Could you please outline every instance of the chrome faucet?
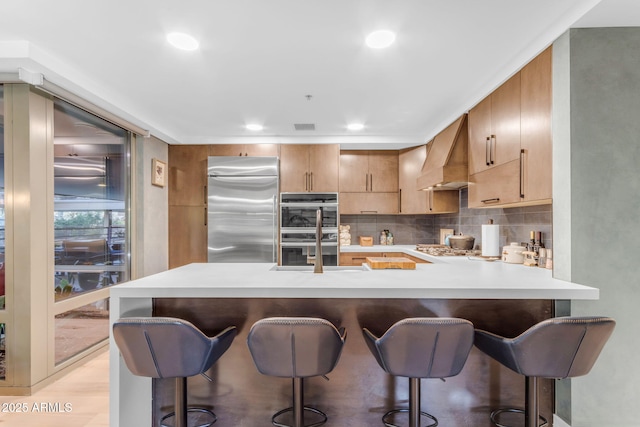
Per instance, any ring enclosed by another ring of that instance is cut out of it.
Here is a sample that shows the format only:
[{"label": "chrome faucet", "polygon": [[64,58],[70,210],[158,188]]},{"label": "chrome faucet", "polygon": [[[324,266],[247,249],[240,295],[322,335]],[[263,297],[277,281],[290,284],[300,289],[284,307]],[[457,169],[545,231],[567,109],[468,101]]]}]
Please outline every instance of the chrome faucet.
[{"label": "chrome faucet", "polygon": [[323,265],[322,248],[321,244],[322,240],[322,210],[318,209],[316,212],[316,247],[315,256],[307,256],[307,263],[309,264],[314,263],[314,273],[323,273]]}]

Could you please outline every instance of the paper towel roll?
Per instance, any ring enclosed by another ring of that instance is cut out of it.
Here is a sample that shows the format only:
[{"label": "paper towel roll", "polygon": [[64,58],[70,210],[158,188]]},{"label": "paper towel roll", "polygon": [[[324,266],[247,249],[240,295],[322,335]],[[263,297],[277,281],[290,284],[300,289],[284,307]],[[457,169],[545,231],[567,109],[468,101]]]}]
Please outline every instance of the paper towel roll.
[{"label": "paper towel roll", "polygon": [[499,238],[500,234],[499,229],[499,225],[491,224],[482,224],[482,256],[487,256],[491,257],[496,256],[500,256],[500,249]]}]

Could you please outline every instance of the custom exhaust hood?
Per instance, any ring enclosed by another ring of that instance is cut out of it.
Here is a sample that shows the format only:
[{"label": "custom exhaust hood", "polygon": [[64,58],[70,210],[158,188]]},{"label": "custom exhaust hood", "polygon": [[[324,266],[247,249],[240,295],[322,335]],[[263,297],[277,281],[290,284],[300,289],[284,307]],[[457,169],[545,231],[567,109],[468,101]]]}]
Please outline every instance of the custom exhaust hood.
[{"label": "custom exhaust hood", "polygon": [[468,185],[468,146],[467,115],[464,114],[435,137],[427,146],[428,153],[422,169],[422,174],[417,180],[417,188],[421,190],[447,190],[458,189]]}]

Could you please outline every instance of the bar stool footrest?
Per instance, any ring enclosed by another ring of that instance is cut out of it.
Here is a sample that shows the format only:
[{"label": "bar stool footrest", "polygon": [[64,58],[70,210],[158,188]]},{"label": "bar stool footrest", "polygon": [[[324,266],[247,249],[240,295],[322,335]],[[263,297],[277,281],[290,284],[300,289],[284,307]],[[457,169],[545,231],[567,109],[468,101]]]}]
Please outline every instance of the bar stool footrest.
[{"label": "bar stool footrest", "polygon": [[[320,421],[310,424],[303,426],[306,427],[317,427],[322,425],[326,423],[328,419],[327,415],[323,412],[316,408],[310,407],[305,405],[302,410],[314,413],[323,418]],[[279,411],[274,414],[271,419],[273,425],[277,427],[293,427],[287,424],[283,424],[276,421],[276,418],[284,414],[289,412],[293,412],[293,407],[290,407]]]},{"label": "bar stool footrest", "polygon": [[[217,420],[217,416],[213,411],[203,408],[191,407],[187,409],[187,414],[192,413],[201,413],[208,414],[212,419],[212,421],[202,424],[195,425],[190,427],[208,427],[214,424]],[[174,424],[170,425],[165,424],[165,421],[171,418],[175,418],[175,412],[170,412],[172,413],[167,414],[161,418],[160,423],[160,427],[173,427]]]},{"label": "bar stool footrest", "polygon": [[[400,427],[399,425],[393,424],[389,421],[387,419],[391,416],[398,413],[408,413],[410,409],[396,409],[389,411],[382,416],[382,420],[384,425],[388,427]],[[423,427],[434,427],[438,426],[438,421],[436,417],[428,413],[421,411],[420,414],[423,417],[425,417],[433,421],[433,423]]]},{"label": "bar stool footrest", "polygon": [[[506,412],[511,413],[515,413],[525,415],[525,410],[516,408],[502,408],[493,411],[490,416],[491,421],[498,427],[513,427],[501,424],[497,421],[497,417],[501,414]],[[543,422],[537,427],[544,427],[548,426],[548,422],[546,418],[540,415],[539,414],[539,419]]]}]

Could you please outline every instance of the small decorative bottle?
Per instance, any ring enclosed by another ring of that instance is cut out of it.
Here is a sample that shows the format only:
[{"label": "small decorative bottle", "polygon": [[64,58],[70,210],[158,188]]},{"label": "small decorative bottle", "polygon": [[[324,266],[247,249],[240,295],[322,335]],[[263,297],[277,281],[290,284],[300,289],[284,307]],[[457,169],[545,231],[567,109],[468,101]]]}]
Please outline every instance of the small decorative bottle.
[{"label": "small decorative bottle", "polygon": [[387,245],[393,245],[394,243],[394,239],[393,234],[389,231],[387,235]]},{"label": "small decorative bottle", "polygon": [[380,245],[387,245],[387,236],[385,232],[386,231],[381,231],[380,238],[380,242],[379,240]]}]

